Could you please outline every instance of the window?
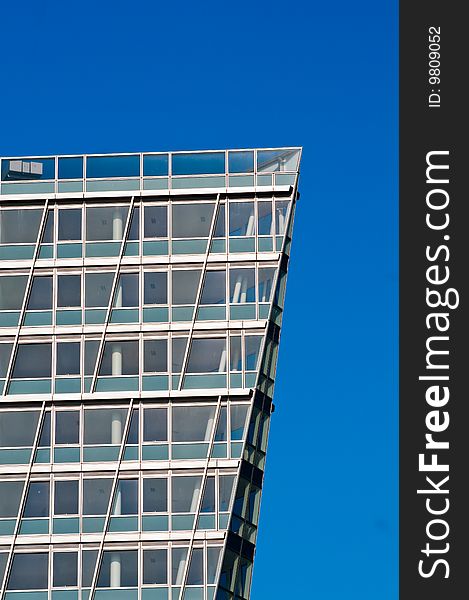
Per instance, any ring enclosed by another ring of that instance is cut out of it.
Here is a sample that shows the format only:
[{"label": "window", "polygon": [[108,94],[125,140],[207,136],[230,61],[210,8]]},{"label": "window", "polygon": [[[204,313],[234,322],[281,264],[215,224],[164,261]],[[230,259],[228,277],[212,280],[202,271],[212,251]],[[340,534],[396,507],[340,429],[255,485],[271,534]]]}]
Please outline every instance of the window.
[{"label": "window", "polygon": [[61,411],[56,412],[55,427],[55,444],[60,445],[64,445],[68,444],[75,445],[79,443],[79,431],[80,415],[79,411],[71,410]]},{"label": "window", "polygon": [[138,479],[119,479],[114,500],[112,514],[115,515],[134,515],[138,514]]},{"label": "window", "polygon": [[58,179],[79,179],[83,178],[83,157],[62,157],[58,159]]},{"label": "window", "polygon": [[54,485],[54,515],[73,515],[78,514],[78,480],[67,481],[56,481]]},{"label": "window", "polygon": [[186,304],[195,304],[201,273],[201,270],[172,270],[172,300],[173,304],[183,305]]},{"label": "window", "polygon": [[135,240],[139,240],[140,236],[139,232],[140,216],[140,209],[138,206],[134,206],[133,208],[129,230],[127,239],[132,241]]},{"label": "window", "polygon": [[43,378],[51,376],[51,343],[45,343],[43,344],[36,343],[32,344],[19,344],[13,372],[13,378]]},{"label": "window", "polygon": [[14,553],[7,589],[10,590],[25,590],[48,589],[48,553]]},{"label": "window", "polygon": [[181,372],[182,367],[185,353],[187,345],[187,338],[183,337],[184,338],[172,338],[172,372],[177,373]]},{"label": "window", "polygon": [[195,513],[197,506],[201,488],[202,478],[199,476],[187,476],[183,477],[172,477],[172,513]]},{"label": "window", "polygon": [[242,365],[241,342],[241,336],[230,336],[230,371],[238,372],[242,371]]},{"label": "window", "polygon": [[259,269],[258,274],[258,294],[259,302],[270,302],[272,295],[273,283],[276,271],[276,268],[272,267],[267,268],[263,268]]},{"label": "window", "polygon": [[53,552],[53,587],[77,587],[77,578],[78,574],[77,565],[78,552]]},{"label": "window", "polygon": [[156,373],[167,372],[168,368],[167,359],[167,339],[160,339],[156,340],[144,340],[144,372],[147,373],[155,372]]},{"label": "window", "polygon": [[159,549],[157,550],[144,550],[143,555],[143,585],[167,584],[167,549]]},{"label": "window", "polygon": [[230,409],[231,413],[231,440],[242,440],[249,406],[245,405],[234,405],[232,404]]},{"label": "window", "polygon": [[225,338],[195,338],[192,341],[187,368],[187,373],[221,373],[226,371],[226,342]]},{"label": "window", "polygon": [[143,481],[143,512],[147,513],[162,512],[166,512],[168,508],[167,503],[167,478],[145,478]]},{"label": "window", "polygon": [[104,376],[137,375],[139,362],[139,341],[109,341],[105,343],[103,357],[100,369],[100,376]]},{"label": "window", "polygon": [[271,201],[267,202],[258,202],[258,235],[273,235],[272,205]]},{"label": "window", "polygon": [[172,204],[172,211],[173,223],[172,228],[173,234],[173,238],[196,238],[201,237],[206,239],[209,235],[212,222],[214,209],[215,205],[206,203],[190,204],[178,204]]},{"label": "window", "polygon": [[229,236],[253,236],[255,233],[254,206],[254,202],[230,202],[229,207],[229,217],[230,221]]},{"label": "window", "polygon": [[224,304],[226,301],[226,273],[224,269],[223,271],[207,271],[205,278],[200,304],[204,305],[211,304]]},{"label": "window", "polygon": [[87,178],[103,178],[126,177],[140,177],[140,159],[139,155],[123,155],[121,156],[88,156],[86,162],[86,174]]},{"label": "window", "polygon": [[58,241],[81,241],[82,237],[82,208],[75,208],[73,209],[59,209],[58,216]]},{"label": "window", "polygon": [[203,548],[194,548],[192,552],[190,566],[188,572],[187,581],[187,585],[203,585],[204,581],[203,570]]},{"label": "window", "polygon": [[208,477],[206,481],[206,485],[205,487],[203,499],[201,507],[201,513],[211,513],[215,512],[215,477]]},{"label": "window", "polygon": [[215,411],[215,406],[174,406],[172,412],[172,438],[174,442],[182,442],[209,441],[212,433],[214,423]]},{"label": "window", "polygon": [[125,228],[128,210],[128,206],[116,206],[112,207],[87,207],[86,212],[86,241],[95,241],[122,240],[123,233]]},{"label": "window", "polygon": [[86,409],[84,412],[84,445],[114,444],[121,444],[123,432],[127,418],[128,410],[124,408],[116,408],[114,409]]},{"label": "window", "polygon": [[219,511],[228,511],[229,507],[235,479],[235,475],[231,475],[227,476],[219,476]]},{"label": "window", "polygon": [[57,345],[57,356],[56,375],[80,375],[80,342],[59,342]]},{"label": "window", "polygon": [[167,206],[144,206],[144,238],[165,238],[168,236],[167,227]]},{"label": "window", "polygon": [[225,174],[225,152],[206,152],[204,153],[172,153],[172,175],[178,175],[203,174]]},{"label": "window", "polygon": [[228,156],[229,167],[228,169],[230,173],[252,173],[254,170],[254,151],[229,151]]},{"label": "window", "polygon": [[43,211],[40,209],[26,209],[0,210],[0,244],[7,244],[36,243]]},{"label": "window", "polygon": [[81,275],[58,275],[58,281],[57,304],[58,308],[67,307],[81,307]]},{"label": "window", "polygon": [[28,310],[46,310],[52,308],[52,276],[35,276],[33,279],[27,307]]},{"label": "window", "polygon": [[137,550],[131,550],[123,551],[119,550],[117,551],[104,551],[98,579],[97,586],[99,588],[136,587],[138,583],[138,554]]},{"label": "window", "polygon": [[114,308],[127,307],[139,307],[139,273],[125,273],[120,275],[117,284],[114,297]]},{"label": "window", "polygon": [[27,276],[0,276],[0,310],[21,310],[27,281]]},{"label": "window", "polygon": [[277,201],[275,204],[275,213],[276,231],[277,235],[281,235],[285,234],[286,230],[286,223],[289,201]]},{"label": "window", "polygon": [[167,272],[144,272],[144,305],[159,304],[167,304]]},{"label": "window", "polygon": [[108,307],[111,290],[114,278],[114,273],[110,272],[88,272],[85,276],[85,305],[87,308],[96,307]]},{"label": "window", "polygon": [[38,411],[0,411],[0,447],[31,447],[33,444],[37,428],[39,413]]},{"label": "window", "polygon": [[85,376],[90,376],[94,374],[94,371],[100,342],[97,340],[85,340],[85,349],[84,372]]},{"label": "window", "polygon": [[221,552],[221,547],[207,547],[207,583],[212,584],[216,582],[216,578],[217,570]]},{"label": "window", "polygon": [[144,176],[168,176],[168,154],[160,154],[158,155],[144,155],[143,160],[143,172]]},{"label": "window", "polygon": [[26,499],[25,507],[23,513],[23,517],[27,518],[29,517],[40,518],[49,516],[49,481],[42,482],[32,482],[30,483]]},{"label": "window", "polygon": [[244,303],[255,302],[255,268],[247,268],[243,269],[239,268],[240,269],[230,269],[230,302],[235,304],[240,303]]},{"label": "window", "polygon": [[112,486],[112,479],[108,478],[104,478],[100,479],[84,479],[83,484],[83,515],[103,515],[107,514]]},{"label": "window", "polygon": [[42,238],[41,243],[48,244],[53,243],[54,239],[54,210],[50,208],[47,212],[46,220]]},{"label": "window", "polygon": [[257,151],[257,167],[259,172],[265,172],[294,171],[298,170],[299,150],[295,149],[287,149],[283,150],[275,150]]},{"label": "window", "polygon": [[167,408],[148,408],[144,410],[144,429],[143,434],[145,442],[154,442],[167,441]]},{"label": "window", "polygon": [[246,364],[245,366],[246,370],[256,370],[258,362],[260,346],[262,341],[263,336],[246,336],[245,340],[245,344],[246,348],[245,355]]},{"label": "window", "polygon": [[18,515],[19,506],[23,489],[24,483],[23,481],[2,481],[0,484],[0,518],[12,518]]}]

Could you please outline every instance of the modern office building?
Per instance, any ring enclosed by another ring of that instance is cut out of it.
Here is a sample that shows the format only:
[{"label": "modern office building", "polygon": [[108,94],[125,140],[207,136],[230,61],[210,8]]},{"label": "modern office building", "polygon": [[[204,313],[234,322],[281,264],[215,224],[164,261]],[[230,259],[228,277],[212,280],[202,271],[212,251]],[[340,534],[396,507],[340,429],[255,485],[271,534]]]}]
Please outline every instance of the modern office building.
[{"label": "modern office building", "polygon": [[0,200],[0,600],[220,600],[249,598],[289,253],[301,148],[106,155],[1,158]]}]

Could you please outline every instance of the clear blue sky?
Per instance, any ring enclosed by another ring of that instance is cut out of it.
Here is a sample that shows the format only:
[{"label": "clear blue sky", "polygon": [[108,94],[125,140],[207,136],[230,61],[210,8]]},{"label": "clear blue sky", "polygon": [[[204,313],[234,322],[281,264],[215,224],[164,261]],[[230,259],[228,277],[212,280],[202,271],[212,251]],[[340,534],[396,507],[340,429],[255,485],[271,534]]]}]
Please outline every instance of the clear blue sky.
[{"label": "clear blue sky", "polygon": [[0,155],[304,145],[300,201],[298,207],[272,427],[252,600],[290,599],[347,600],[388,600],[397,598],[397,35],[397,0],[320,2],[314,0],[213,2],[119,0],[67,1],[2,2],[0,47],[2,60]]}]

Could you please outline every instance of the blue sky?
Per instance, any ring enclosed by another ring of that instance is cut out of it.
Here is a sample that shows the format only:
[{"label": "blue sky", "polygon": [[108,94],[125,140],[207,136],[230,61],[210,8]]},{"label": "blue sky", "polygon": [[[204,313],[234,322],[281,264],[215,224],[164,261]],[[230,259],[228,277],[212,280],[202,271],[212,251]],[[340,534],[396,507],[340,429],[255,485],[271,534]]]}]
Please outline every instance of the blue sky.
[{"label": "blue sky", "polygon": [[0,155],[304,145],[300,199],[297,212],[275,400],[252,600],[303,598],[323,600],[389,600],[397,597],[397,16],[397,1],[305,1],[170,2],[110,0],[70,2],[24,0],[21,4],[5,3],[2,7],[1,55],[2,59]]}]

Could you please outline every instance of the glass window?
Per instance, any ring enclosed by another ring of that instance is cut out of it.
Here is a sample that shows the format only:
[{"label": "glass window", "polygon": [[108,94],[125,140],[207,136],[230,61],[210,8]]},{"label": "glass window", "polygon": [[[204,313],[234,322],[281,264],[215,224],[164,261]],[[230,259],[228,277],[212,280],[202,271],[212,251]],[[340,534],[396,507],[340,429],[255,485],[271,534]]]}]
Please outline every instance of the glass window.
[{"label": "glass window", "polygon": [[215,436],[215,441],[227,441],[227,406],[222,406],[219,413],[219,417],[216,431]]},{"label": "glass window", "polygon": [[47,212],[46,221],[41,242],[44,243],[53,243],[54,239],[54,210],[50,208]]},{"label": "glass window", "polygon": [[12,518],[17,516],[18,512],[24,484],[24,481],[0,481],[0,518]]},{"label": "glass window", "polygon": [[68,410],[66,411],[57,411],[55,417],[55,444],[79,444],[79,435],[80,413],[78,410]]},{"label": "glass window", "polygon": [[62,157],[58,159],[58,179],[83,179],[83,157],[79,156],[80,157]]},{"label": "glass window", "polygon": [[35,276],[33,279],[27,307],[28,310],[47,310],[52,308],[52,276]]},{"label": "glass window", "polygon": [[2,343],[0,346],[0,378],[4,378],[7,374],[11,352],[13,344],[11,343]]},{"label": "glass window", "polygon": [[65,481],[55,481],[54,488],[54,511],[55,515],[73,515],[78,514],[78,480],[70,480]]},{"label": "glass window", "polygon": [[56,375],[80,375],[80,342],[61,342],[57,344],[57,358]]},{"label": "glass window", "polygon": [[206,153],[172,153],[172,175],[178,175],[203,174],[225,174],[225,152],[208,152]]},{"label": "glass window", "polygon": [[[82,553],[82,564],[81,568],[82,576],[82,588],[87,588],[91,587],[97,560],[98,550],[83,550]],[[83,599],[85,596],[83,593],[82,595]]]},{"label": "glass window", "polygon": [[58,241],[81,241],[82,237],[82,208],[75,208],[73,209],[59,209],[58,220]]},{"label": "glass window", "polygon": [[143,511],[147,513],[150,512],[167,512],[167,478],[155,478],[151,479],[145,478],[143,481]]},{"label": "glass window", "polygon": [[126,408],[116,408],[112,409],[85,409],[84,414],[84,445],[113,444],[121,444],[123,433],[127,419],[128,411]]},{"label": "glass window", "polygon": [[4,210],[0,209],[0,244],[36,243],[43,211],[40,209],[24,209]]},{"label": "glass window", "polygon": [[228,159],[229,167],[228,169],[230,173],[252,173],[254,170],[254,151],[230,151],[228,154]]},{"label": "glass window", "polygon": [[258,287],[259,291],[258,296],[259,302],[270,302],[272,296],[273,282],[277,268],[271,267],[267,268],[263,268],[259,269],[258,274]]},{"label": "glass window", "polygon": [[46,180],[55,178],[55,158],[33,158],[31,159],[19,158],[13,159],[2,159],[2,181],[19,180]]},{"label": "glass window", "polygon": [[126,443],[128,445],[135,445],[139,443],[139,409],[135,407],[132,411]]},{"label": "glass window", "polygon": [[85,276],[85,305],[87,308],[96,307],[108,307],[110,295],[114,277],[114,273],[110,272],[87,272]]},{"label": "glass window", "polygon": [[107,514],[112,486],[113,481],[109,478],[102,478],[98,479],[84,479],[83,484],[83,515],[103,515]]},{"label": "glass window", "polygon": [[181,372],[182,366],[187,345],[187,338],[172,338],[172,372],[177,373]]},{"label": "glass window", "polygon": [[77,574],[78,552],[54,552],[53,557],[53,587],[72,587],[77,586]]},{"label": "glass window", "polygon": [[167,372],[168,368],[167,359],[167,339],[160,339],[156,340],[144,340],[144,372],[147,373],[155,372],[156,373]]},{"label": "glass window", "polygon": [[155,304],[167,304],[167,272],[144,272],[144,305]]},{"label": "glass window", "polygon": [[14,553],[7,589],[10,590],[32,590],[43,589],[47,590],[48,586],[48,553]]},{"label": "glass window", "polygon": [[259,172],[271,172],[286,171],[288,172],[297,171],[299,159],[299,149],[287,149],[285,150],[275,150],[257,151],[257,168]]},{"label": "glass window", "polygon": [[275,211],[276,233],[277,235],[281,235],[285,234],[286,230],[286,222],[289,204],[289,201],[275,201]]},{"label": "glass window", "polygon": [[138,514],[138,479],[119,479],[113,505],[113,515],[133,515]]},{"label": "glass window", "polygon": [[214,237],[217,238],[221,237],[225,237],[226,233],[225,226],[225,204],[219,204],[216,224],[214,233]]},{"label": "glass window", "polygon": [[0,310],[21,310],[27,281],[27,276],[0,276]]},{"label": "glass window", "polygon": [[172,303],[181,305],[188,304],[194,304],[196,300],[199,283],[200,280],[201,270],[172,270]]},{"label": "glass window", "polygon": [[47,447],[51,446],[51,415],[50,411],[44,414],[43,422],[38,444],[40,448]]},{"label": "glass window", "polygon": [[100,375],[103,376],[137,375],[139,367],[139,341],[109,341],[105,343],[102,361],[100,368]]},{"label": "glass window", "polygon": [[166,238],[168,234],[167,231],[167,206],[144,206],[144,238]]},{"label": "glass window", "polygon": [[225,338],[196,338],[192,340],[187,369],[187,373],[199,373],[226,372],[226,342]]},{"label": "glass window", "polygon": [[204,305],[211,304],[225,304],[226,300],[226,270],[221,271],[207,271],[205,278],[200,304]]},{"label": "glass window", "polygon": [[19,344],[13,372],[13,378],[42,378],[51,376],[51,343],[38,344]]},{"label": "glass window", "polygon": [[134,206],[133,208],[129,230],[127,239],[132,241],[140,239],[139,227],[140,219],[140,209],[138,206]]},{"label": "glass window", "polygon": [[129,209],[128,206],[110,206],[100,207],[87,207],[86,212],[86,241],[93,241],[122,240],[123,235],[126,224],[127,214]]},{"label": "glass window", "polygon": [[102,178],[125,177],[140,177],[140,159],[139,155],[123,155],[121,156],[88,156],[86,162],[86,174],[87,178]]},{"label": "glass window", "polygon": [[237,269],[230,269],[230,303],[242,303],[255,302],[255,269],[253,268]]},{"label": "glass window", "polygon": [[50,488],[49,481],[43,481],[39,482],[35,481],[30,483],[27,495],[25,506],[23,513],[23,517],[27,518],[30,517],[40,518],[41,517],[49,517],[49,490]]},{"label": "glass window", "polygon": [[215,406],[173,406],[172,415],[172,438],[174,442],[180,442],[209,441],[211,437],[214,423],[215,411]]},{"label": "glass window", "polygon": [[243,435],[249,406],[245,405],[231,405],[231,440],[239,440],[243,439]]},{"label": "glass window", "polygon": [[254,202],[229,202],[229,218],[230,222],[229,233],[230,236],[253,236],[255,233]]},{"label": "glass window", "polygon": [[207,583],[212,584],[216,582],[217,569],[218,567],[221,551],[221,547],[207,547]]},{"label": "glass window", "polygon": [[138,550],[114,551],[109,551],[105,550],[103,554],[97,585],[98,588],[136,587],[138,583]]},{"label": "glass window", "polygon": [[39,413],[38,411],[0,411],[0,447],[31,447],[35,438],[37,428]]},{"label": "glass window", "polygon": [[172,477],[172,513],[192,513],[196,512],[199,498],[202,480],[201,476],[187,476],[183,477]]},{"label": "glass window", "polygon": [[119,276],[114,297],[114,307],[118,308],[123,307],[139,307],[139,273],[124,273]]},{"label": "glass window", "polygon": [[246,370],[256,370],[257,368],[260,347],[263,337],[264,336],[245,336],[245,345],[246,349],[245,354],[246,365],[245,366]]},{"label": "glass window", "polygon": [[203,570],[203,548],[194,548],[192,552],[190,566],[188,572],[187,581],[187,585],[203,585],[204,581]]},{"label": "glass window", "polygon": [[155,550],[143,550],[143,585],[167,584],[167,549],[159,549]]},{"label": "glass window", "polygon": [[168,154],[158,154],[156,155],[144,155],[143,160],[143,172],[144,176],[168,176]]},{"label": "glass window", "polygon": [[241,342],[241,336],[230,336],[230,370],[233,371],[238,371],[238,372],[242,370],[242,365]]},{"label": "glass window", "polygon": [[172,226],[173,238],[207,238],[210,232],[215,204],[210,203],[184,204],[177,203],[172,205],[172,215],[173,219]]},{"label": "glass window", "polygon": [[172,585],[180,585],[182,584],[186,566],[188,548],[174,547],[172,549]]},{"label": "glass window", "polygon": [[201,512],[204,513],[210,512],[209,513],[215,512],[215,477],[207,477],[202,503],[201,508]]},{"label": "glass window", "polygon": [[167,408],[148,408],[144,410],[144,431],[143,433],[145,442],[154,442],[167,441]]},{"label": "glass window", "polygon": [[85,376],[90,376],[94,374],[94,370],[96,365],[96,361],[100,342],[97,340],[85,340],[85,349],[84,372]]},{"label": "glass window", "polygon": [[272,205],[271,201],[267,202],[258,202],[258,235],[273,235]]},{"label": "glass window", "polygon": [[58,275],[57,305],[59,308],[66,307],[81,307],[81,275]]},{"label": "glass window", "polygon": [[219,511],[228,511],[232,494],[235,477],[233,474],[228,476],[219,476]]}]

